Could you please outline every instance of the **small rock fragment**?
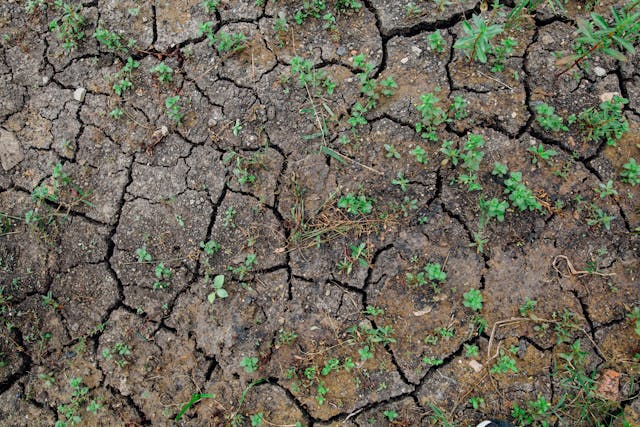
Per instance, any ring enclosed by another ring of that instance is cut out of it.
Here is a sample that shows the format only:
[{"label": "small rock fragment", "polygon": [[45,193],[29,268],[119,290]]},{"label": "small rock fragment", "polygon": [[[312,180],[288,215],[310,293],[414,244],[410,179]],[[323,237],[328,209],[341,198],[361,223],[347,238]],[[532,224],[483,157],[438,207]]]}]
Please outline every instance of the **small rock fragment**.
[{"label": "small rock fragment", "polygon": [[615,371],[610,369],[606,369],[602,374],[601,379],[600,377],[597,393],[601,396],[608,400],[613,401],[618,401],[620,397],[619,387],[620,379],[621,374]]},{"label": "small rock fragment", "polygon": [[409,58],[407,57],[405,57],[400,60],[400,61],[402,64],[406,64],[409,60]]},{"label": "small rock fragment", "polygon": [[471,368],[477,373],[483,370],[483,365],[477,361],[473,359],[468,362],[468,363]]},{"label": "small rock fragment", "polygon": [[544,45],[548,45],[552,43],[553,43],[554,40],[552,36],[548,34],[546,34],[541,37],[541,41]]},{"label": "small rock fragment", "polygon": [[418,56],[420,55],[422,51],[423,50],[416,46],[412,46],[411,49],[412,52]]},{"label": "small rock fragment", "polygon": [[79,102],[83,102],[85,98],[86,93],[86,89],[82,87],[75,89],[73,96],[74,99]]},{"label": "small rock fragment", "polygon": [[336,54],[339,56],[345,56],[347,53],[347,51],[345,47],[343,46],[339,46],[336,51]]},{"label": "small rock fragment", "polygon": [[614,96],[619,96],[621,95],[617,92],[605,92],[601,94],[599,98],[601,102],[607,102],[612,100]]},{"label": "small rock fragment", "polygon": [[4,170],[8,171],[24,160],[24,154],[19,142],[13,133],[0,128],[0,162]]},{"label": "small rock fragment", "polygon": [[605,69],[601,67],[597,66],[593,68],[593,70],[596,76],[600,77],[604,77],[607,74]]}]

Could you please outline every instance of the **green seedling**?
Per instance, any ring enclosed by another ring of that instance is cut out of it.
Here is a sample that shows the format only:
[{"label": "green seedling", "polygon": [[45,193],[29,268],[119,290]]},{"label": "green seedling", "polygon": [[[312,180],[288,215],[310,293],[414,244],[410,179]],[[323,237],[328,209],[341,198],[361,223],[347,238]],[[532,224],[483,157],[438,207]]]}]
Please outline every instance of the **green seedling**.
[{"label": "green seedling", "polygon": [[119,34],[110,31],[103,28],[97,27],[94,33],[93,37],[102,45],[109,49],[116,51],[127,52],[127,46],[123,42],[123,37]]},{"label": "green seedling", "polygon": [[392,76],[388,76],[388,77],[380,81],[380,85],[382,86],[381,94],[386,97],[389,97],[393,95],[393,89],[397,89],[398,85],[397,84]]},{"label": "green seedling", "polygon": [[476,289],[472,289],[462,295],[464,299],[463,304],[464,306],[470,308],[474,311],[481,311],[483,304],[483,299],[481,291]]},{"label": "green seedling", "polygon": [[171,82],[173,79],[174,70],[163,62],[161,62],[150,69],[151,73],[157,76],[158,80],[161,82]]},{"label": "green seedling", "polygon": [[593,204],[591,206],[591,216],[587,220],[587,224],[591,226],[600,225],[604,226],[607,231],[609,231],[611,226],[611,221],[617,217],[611,216],[604,210],[600,208],[597,205]]},{"label": "green seedling", "polygon": [[640,164],[638,164],[634,158],[630,158],[628,162],[623,165],[623,169],[620,174],[622,181],[629,184],[633,186],[640,184]]},{"label": "green seedling", "polygon": [[202,394],[198,393],[199,394],[193,394],[189,402],[185,404],[177,415],[175,419],[176,422],[179,422],[188,410],[190,409],[197,403],[201,400],[207,398],[211,399],[215,398],[215,394],[207,393]]},{"label": "green seedling", "polygon": [[154,289],[166,289],[169,285],[168,281],[172,275],[172,271],[161,262],[155,268],[154,272],[155,276],[158,280],[154,281],[153,286]]},{"label": "green seedling", "polygon": [[152,255],[147,251],[146,246],[143,245],[141,248],[136,249],[135,254],[136,252],[137,258],[137,262],[140,263],[147,262],[151,262],[153,259]]},{"label": "green seedling", "polygon": [[600,183],[598,184],[599,188],[594,190],[595,192],[599,194],[601,200],[609,196],[614,197],[614,198],[618,196],[618,192],[614,187],[614,183],[612,180],[608,180],[606,184]]},{"label": "green seedling", "polygon": [[437,134],[436,132],[439,126],[447,122],[448,118],[446,111],[438,105],[440,100],[434,93],[427,93],[420,95],[420,104],[418,104],[416,108],[421,114],[421,121],[415,124],[416,133],[420,133],[421,137],[432,141],[437,141]]},{"label": "green seedling", "polygon": [[537,304],[536,300],[529,299],[527,296],[524,303],[519,307],[519,311],[522,317],[528,317],[531,315]]},{"label": "green seedling", "polygon": [[202,241],[199,243],[199,247],[203,250],[206,255],[211,256],[215,254],[220,251],[221,247],[220,244],[212,240],[211,240],[206,242],[206,243]]},{"label": "green seedling", "polygon": [[373,207],[373,200],[369,199],[363,195],[356,196],[350,193],[343,196],[339,199],[337,206],[340,208],[345,209],[349,214],[356,215],[362,215],[371,214]]},{"label": "green seedling", "polygon": [[180,102],[180,95],[175,95],[177,96],[167,97],[165,101],[165,106],[167,111],[167,115],[172,121],[178,125],[180,125],[184,115],[181,111]]},{"label": "green seedling", "polygon": [[409,153],[415,157],[416,161],[417,162],[421,164],[427,164],[428,162],[428,155],[424,148],[418,145],[412,150]]},{"label": "green seedling", "polygon": [[555,108],[545,103],[541,103],[536,106],[536,120],[541,127],[546,130],[554,132],[567,131],[570,129],[564,124],[564,119],[560,116],[555,113]]},{"label": "green seedling", "polygon": [[393,422],[401,416],[394,410],[386,410],[382,412],[384,416],[389,422]]},{"label": "green seedling", "polygon": [[501,24],[488,24],[481,15],[473,14],[471,22],[464,20],[462,27],[466,35],[458,39],[454,45],[454,49],[460,49],[464,51],[469,61],[476,60],[482,63],[487,63],[487,56],[491,51],[491,40],[505,30]]},{"label": "green seedling", "polygon": [[258,358],[256,357],[245,357],[247,356],[243,357],[240,363],[240,366],[243,367],[245,372],[248,373],[252,373],[258,370]]},{"label": "green seedling", "polygon": [[405,178],[401,171],[397,173],[397,178],[391,181],[393,185],[396,185],[400,187],[403,192],[406,192],[408,184],[409,184],[409,180]]},{"label": "green seedling", "polygon": [[225,280],[225,275],[216,275],[213,280],[212,284],[214,291],[208,294],[207,299],[210,304],[213,304],[217,298],[226,298],[229,296],[226,290],[223,288]]},{"label": "green seedling", "polygon": [[429,47],[437,53],[444,53],[446,46],[446,41],[439,30],[437,30],[428,36],[427,39]]},{"label": "green seedling", "polygon": [[207,37],[209,46],[215,47],[219,54],[225,56],[234,54],[243,50],[246,48],[247,37],[242,33],[228,33],[221,30],[217,34],[213,34],[213,22],[207,22],[200,24],[200,32]]},{"label": "green seedling", "polygon": [[546,150],[542,144],[539,144],[537,147],[533,146],[529,147],[528,150],[532,155],[532,161],[531,159],[532,164],[537,164],[539,160],[544,160],[547,164],[551,164],[551,158],[557,155],[558,152],[552,149]]},{"label": "green seedling", "polygon": [[469,344],[464,344],[465,354],[465,356],[470,358],[477,357],[479,354],[479,348],[477,345]]},{"label": "green seedling", "polygon": [[512,54],[513,50],[517,45],[517,41],[511,37],[507,37],[501,41],[499,45],[493,48],[491,53],[493,54],[494,60],[491,70],[492,72],[496,73],[504,71],[504,65],[507,57]]},{"label": "green seedling", "polygon": [[85,35],[83,30],[86,20],[82,13],[83,8],[82,4],[73,5],[67,2],[60,0],[54,0],[54,8],[62,14],[49,22],[49,30],[55,32],[58,38],[62,41],[62,45],[65,50],[69,51],[77,47],[79,42],[83,39]]},{"label": "green seedling", "polygon": [[587,59],[597,54],[602,53],[618,61],[626,61],[626,55],[635,53],[635,46],[640,38],[640,11],[636,10],[640,4],[640,0],[634,0],[619,8],[611,7],[610,19],[592,11],[589,19],[579,19],[577,23],[579,36],[574,46],[574,55],[570,64],[558,74],[562,75],[572,69]]},{"label": "green seedling", "polygon": [[220,4],[220,0],[203,0],[200,4],[200,5],[204,10],[206,13],[211,14],[215,13],[218,8]]},{"label": "green seedling", "polygon": [[521,211],[529,210],[531,211],[535,210],[542,211],[542,207],[530,189],[527,188],[522,182],[522,172],[511,172],[508,179],[505,180],[505,193],[509,195],[509,198],[517,208]]},{"label": "green seedling", "polygon": [[124,113],[125,112],[121,109],[117,107],[116,107],[109,112],[109,116],[117,120],[123,117]]},{"label": "green seedling", "polygon": [[243,263],[235,267],[231,266],[226,267],[228,271],[230,271],[237,276],[239,280],[243,280],[248,273],[252,271],[257,261],[256,260],[257,256],[251,253],[246,255],[245,260]]},{"label": "green seedling", "polygon": [[578,122],[584,134],[587,139],[596,143],[603,141],[608,145],[615,146],[617,141],[629,130],[629,124],[622,112],[623,105],[628,103],[627,99],[618,96],[614,96],[611,101],[606,101],[601,103],[598,108],[590,108],[578,114]]},{"label": "green seedling", "polygon": [[510,372],[515,373],[519,372],[516,366],[516,362],[514,358],[507,354],[502,350],[500,352],[500,356],[491,368],[490,371],[493,374],[504,374]]}]

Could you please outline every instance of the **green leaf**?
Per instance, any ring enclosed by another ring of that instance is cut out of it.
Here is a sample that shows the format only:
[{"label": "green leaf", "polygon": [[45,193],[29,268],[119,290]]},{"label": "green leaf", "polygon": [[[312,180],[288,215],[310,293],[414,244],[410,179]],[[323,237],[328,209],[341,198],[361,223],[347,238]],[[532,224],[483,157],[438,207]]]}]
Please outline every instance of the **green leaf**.
[{"label": "green leaf", "polygon": [[219,298],[227,298],[228,296],[228,294],[226,290],[221,288],[216,290],[216,293]]},{"label": "green leaf", "polygon": [[216,298],[216,292],[213,292],[209,294],[207,298],[209,303],[213,304]]},{"label": "green leaf", "polygon": [[225,276],[223,275],[216,275],[213,280],[213,287],[216,289],[220,289],[223,287],[225,280]]}]

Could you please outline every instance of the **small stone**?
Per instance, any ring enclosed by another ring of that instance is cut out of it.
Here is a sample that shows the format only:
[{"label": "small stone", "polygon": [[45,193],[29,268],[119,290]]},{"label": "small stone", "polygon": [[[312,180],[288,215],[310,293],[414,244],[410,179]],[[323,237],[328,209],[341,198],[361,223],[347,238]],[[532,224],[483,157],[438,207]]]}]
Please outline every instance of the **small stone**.
[{"label": "small stone", "polygon": [[408,63],[409,59],[408,57],[405,57],[403,58],[399,61],[403,64],[404,64]]},{"label": "small stone", "polygon": [[19,142],[13,133],[0,128],[0,162],[4,170],[8,171],[24,160],[24,155]]},{"label": "small stone", "polygon": [[544,45],[548,45],[552,43],[553,43],[554,40],[553,37],[548,34],[546,34],[541,37],[541,41]]},{"label": "small stone", "polygon": [[621,95],[617,92],[603,92],[599,97],[600,101],[603,102],[608,102],[612,100],[614,96],[619,96]]},{"label": "small stone", "polygon": [[411,49],[412,52],[418,56],[422,53],[422,49],[416,46],[412,46]]},{"label": "small stone", "polygon": [[597,66],[593,68],[593,70],[596,76],[600,77],[604,77],[607,74],[605,69],[601,67]]},{"label": "small stone", "polygon": [[73,96],[74,99],[79,102],[83,102],[85,98],[86,93],[86,89],[82,87],[75,89]]},{"label": "small stone", "polygon": [[343,46],[339,46],[336,51],[336,54],[339,56],[345,56],[347,53],[347,51],[345,47]]}]

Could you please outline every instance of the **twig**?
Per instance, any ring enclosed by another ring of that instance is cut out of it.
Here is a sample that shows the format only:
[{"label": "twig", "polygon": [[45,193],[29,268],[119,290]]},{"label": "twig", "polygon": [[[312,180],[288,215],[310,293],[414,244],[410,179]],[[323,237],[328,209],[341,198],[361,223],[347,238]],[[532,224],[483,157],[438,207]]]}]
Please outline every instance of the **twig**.
[{"label": "twig", "polygon": [[512,91],[514,91],[514,88],[513,88],[500,80],[491,76],[487,75],[481,71],[480,70],[476,71],[481,75],[494,81],[502,85],[508,89]]},{"label": "twig", "polygon": [[617,273],[603,273],[596,271],[576,270],[571,262],[566,255],[558,255],[553,259],[552,265],[556,272],[563,277],[568,277],[564,275],[559,269],[557,265],[559,259],[563,259],[566,261],[569,272],[573,276],[596,275],[606,277],[615,276]]}]

